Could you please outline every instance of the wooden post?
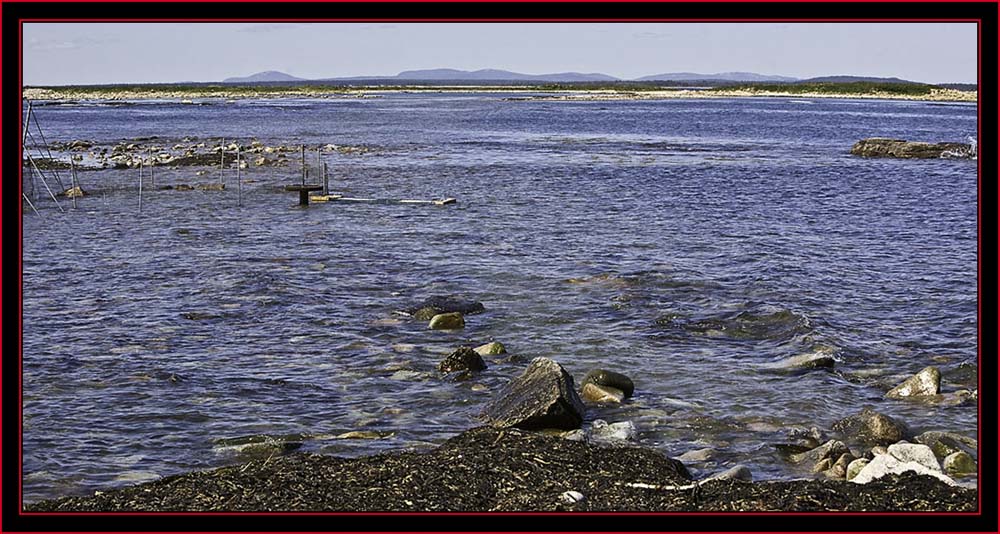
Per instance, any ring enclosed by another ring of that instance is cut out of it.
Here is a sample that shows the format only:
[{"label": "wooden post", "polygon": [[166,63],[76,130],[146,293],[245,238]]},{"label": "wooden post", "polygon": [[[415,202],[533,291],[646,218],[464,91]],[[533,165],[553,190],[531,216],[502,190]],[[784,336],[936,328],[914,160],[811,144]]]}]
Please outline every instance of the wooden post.
[{"label": "wooden post", "polygon": [[139,168],[139,179],[138,196],[139,200],[138,205],[139,213],[142,214],[142,174],[143,164],[140,157]]},{"label": "wooden post", "polygon": [[70,160],[71,170],[71,188],[70,192],[72,196],[73,208],[76,209],[77,207],[77,193],[75,190],[77,186],[77,182],[75,164],[71,156]]},{"label": "wooden post", "polygon": [[237,144],[236,157],[237,178],[238,182],[238,206],[242,207],[242,190],[241,167],[241,163],[240,146]]}]

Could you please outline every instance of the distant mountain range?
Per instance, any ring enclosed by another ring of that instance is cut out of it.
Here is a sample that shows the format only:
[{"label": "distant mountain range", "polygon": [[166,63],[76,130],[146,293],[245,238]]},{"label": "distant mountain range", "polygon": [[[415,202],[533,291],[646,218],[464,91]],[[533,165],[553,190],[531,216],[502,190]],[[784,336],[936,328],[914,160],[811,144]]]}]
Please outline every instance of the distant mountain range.
[{"label": "distant mountain range", "polygon": [[685,72],[678,73],[665,73],[641,77],[634,81],[726,81],[749,82],[797,82],[797,78],[782,76],[768,75],[746,72],[730,72],[711,74],[704,74]]},{"label": "distant mountain range", "polygon": [[829,76],[804,79],[774,75],[765,75],[749,72],[729,72],[710,74],[685,72],[665,73],[645,76],[631,80],[624,80],[601,73],[585,73],[571,72],[540,74],[534,75],[494,69],[485,69],[470,71],[444,68],[440,69],[410,70],[387,76],[363,76],[310,79],[295,77],[279,71],[264,71],[244,77],[224,78],[223,83],[310,82],[345,82],[362,80],[371,81],[394,81],[421,82],[436,81],[459,82],[551,82],[555,83],[590,82],[675,82],[690,84],[694,82],[721,83],[839,83],[862,82],[885,83],[922,83],[894,78],[847,76]]}]

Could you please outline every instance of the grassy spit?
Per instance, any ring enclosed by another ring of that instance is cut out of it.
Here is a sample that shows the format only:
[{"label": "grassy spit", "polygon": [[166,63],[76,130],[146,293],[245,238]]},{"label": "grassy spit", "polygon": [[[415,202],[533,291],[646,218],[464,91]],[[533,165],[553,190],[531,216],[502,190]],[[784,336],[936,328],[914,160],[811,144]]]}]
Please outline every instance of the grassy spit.
[{"label": "grassy spit", "polygon": [[487,85],[453,84],[431,85],[418,84],[404,85],[265,84],[259,85],[187,84],[24,87],[23,97],[32,100],[102,100],[189,99],[219,98],[224,99],[251,99],[293,97],[326,98],[365,98],[381,93],[404,92],[526,92],[547,93],[534,99],[559,100],[641,100],[675,98],[747,97],[864,98],[977,102],[977,91],[963,91],[922,84],[856,82],[844,83],[771,84],[756,83],[697,88],[668,86],[664,84],[619,82],[613,83]]}]

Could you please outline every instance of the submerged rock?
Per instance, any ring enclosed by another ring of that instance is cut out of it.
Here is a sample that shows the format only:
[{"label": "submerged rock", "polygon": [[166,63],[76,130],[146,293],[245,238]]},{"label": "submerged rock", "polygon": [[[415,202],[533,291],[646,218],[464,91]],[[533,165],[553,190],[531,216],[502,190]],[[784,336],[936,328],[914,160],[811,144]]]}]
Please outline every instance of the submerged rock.
[{"label": "submerged rock", "polygon": [[851,149],[851,154],[864,157],[888,157],[914,159],[945,158],[949,157],[962,158],[970,158],[977,155],[971,144],[948,142],[938,143],[916,142],[895,139],[881,138],[870,138],[856,142]]},{"label": "submerged rock", "polygon": [[939,394],[941,377],[940,371],[935,366],[928,366],[916,374],[886,393],[885,397],[890,398],[899,399],[909,397],[931,396]]},{"label": "submerged rock", "polygon": [[682,328],[687,331],[712,337],[723,337],[742,340],[783,340],[811,331],[811,326],[807,317],[795,313],[789,310],[767,305],[757,305],[743,311],[686,322],[673,321],[665,326]]},{"label": "submerged rock", "polygon": [[64,190],[62,195],[68,198],[82,198],[88,194],[78,186]]},{"label": "submerged rock", "polygon": [[632,380],[625,375],[615,372],[602,369],[597,369],[588,372],[581,383],[584,387],[591,384],[605,388],[613,388],[621,392],[624,399],[631,397],[634,391],[634,384]]},{"label": "submerged rock", "polygon": [[761,366],[761,370],[776,372],[791,372],[822,368],[833,368],[835,365],[834,353],[833,349],[826,348],[822,348],[813,352],[792,356],[776,362],[772,362]]},{"label": "submerged rock", "polygon": [[225,184],[221,183],[207,183],[205,184],[200,184],[196,185],[196,189],[204,191],[220,191],[225,190]]},{"label": "submerged rock", "polygon": [[904,439],[908,436],[908,431],[905,425],[891,417],[868,408],[864,408],[860,413],[843,419],[835,423],[832,428],[847,438],[852,438],[868,446],[879,445],[888,445]]},{"label": "submerged rock", "polygon": [[457,371],[480,371],[486,368],[486,364],[478,353],[474,350],[468,347],[461,347],[449,355],[440,363],[438,367],[440,371],[445,373]]},{"label": "submerged rock", "polygon": [[539,357],[533,360],[523,374],[510,382],[490,401],[480,414],[480,418],[496,427],[514,427],[526,429],[557,428],[567,430],[580,428],[585,408],[575,390],[572,376],[553,360]]},{"label": "submerged rock", "polygon": [[458,312],[454,312],[450,313],[445,313],[434,315],[430,320],[428,328],[442,330],[452,330],[464,328],[465,324],[464,318],[462,314]]},{"label": "submerged rock", "polygon": [[[434,296],[427,299],[419,305],[403,310],[402,314],[413,316],[418,319],[423,320],[427,320],[428,314],[433,315],[456,312],[466,315],[478,314],[484,312],[485,308],[482,303],[456,295],[450,295],[448,296]],[[415,315],[419,313],[421,317]]]},{"label": "submerged rock", "polygon": [[702,482],[715,481],[726,481],[731,480],[748,482],[752,482],[752,472],[745,466],[738,464],[724,471],[712,475]]},{"label": "submerged rock", "polygon": [[229,452],[248,457],[268,457],[272,455],[288,453],[300,448],[303,444],[305,437],[299,434],[282,435],[278,436],[261,434],[231,438],[220,438],[215,440],[213,447],[217,452]]}]

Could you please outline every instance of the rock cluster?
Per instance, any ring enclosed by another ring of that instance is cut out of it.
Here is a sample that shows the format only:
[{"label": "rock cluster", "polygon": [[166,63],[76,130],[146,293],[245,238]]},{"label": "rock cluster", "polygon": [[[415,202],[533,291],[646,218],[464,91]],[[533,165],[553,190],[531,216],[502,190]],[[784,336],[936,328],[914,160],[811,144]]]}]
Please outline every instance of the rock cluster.
[{"label": "rock cluster", "polygon": [[851,149],[851,154],[864,157],[888,157],[914,159],[945,158],[951,157],[956,158],[969,158],[975,156],[975,150],[971,144],[947,142],[943,143],[937,143],[915,142],[895,139],[881,138],[870,138],[856,142]]}]

